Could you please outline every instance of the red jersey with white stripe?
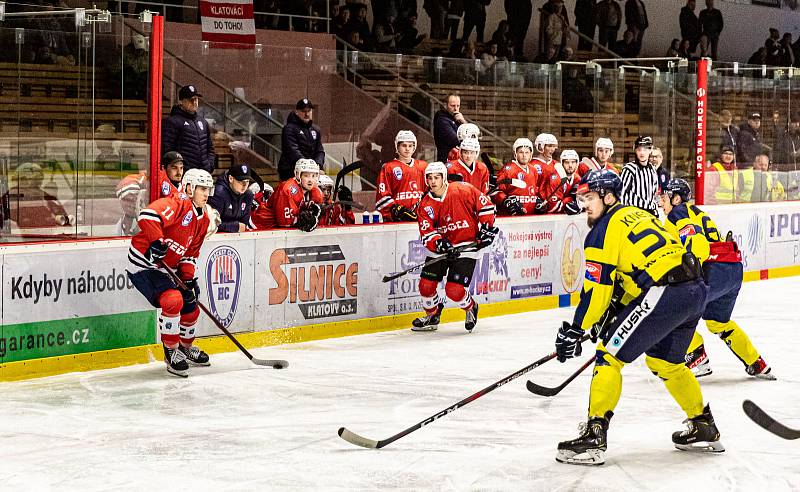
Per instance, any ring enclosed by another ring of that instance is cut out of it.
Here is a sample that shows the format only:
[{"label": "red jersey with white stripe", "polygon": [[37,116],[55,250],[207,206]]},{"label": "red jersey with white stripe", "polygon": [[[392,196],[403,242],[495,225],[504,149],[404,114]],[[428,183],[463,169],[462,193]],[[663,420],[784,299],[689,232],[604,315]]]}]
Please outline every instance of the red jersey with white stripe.
[{"label": "red jersey with white stripe", "polygon": [[538,174],[530,164],[526,166],[521,165],[515,161],[511,161],[500,170],[497,175],[497,188],[491,194],[492,201],[496,204],[500,204],[509,196],[518,196],[521,204],[525,210],[525,214],[531,214],[535,211],[538,185]]},{"label": "red jersey with white stripe", "polygon": [[172,181],[168,178],[166,173],[163,168],[159,168],[157,176],[158,195],[160,198],[170,196],[174,194],[179,193],[183,191],[182,183],[179,183],[177,188]]},{"label": "red jersey with white stripe", "polygon": [[576,171],[571,175],[561,178],[559,185],[552,195],[547,200],[547,208],[544,212],[550,214],[565,213],[565,205],[575,200],[575,194],[581,178]]},{"label": "red jersey with white stripe", "polygon": [[259,230],[294,227],[301,211],[301,204],[305,201],[312,201],[320,205],[324,202],[324,196],[322,192],[316,185],[306,193],[295,178],[289,178],[279,184],[265,204],[259,207],[251,213],[251,221],[254,227]]},{"label": "red jersey with white stripe", "polygon": [[426,193],[420,202],[418,212],[418,223],[422,242],[431,252],[436,250],[435,241],[443,237],[448,239],[453,246],[458,246],[475,241],[478,232],[479,224],[493,225],[495,217],[495,208],[488,197],[472,186],[465,183],[453,182],[448,184],[445,194],[441,198],[437,198],[430,193]]},{"label": "red jersey with white stripe", "polygon": [[545,202],[549,201],[556,193],[561,183],[562,177],[566,176],[562,166],[559,162],[552,160],[546,163],[542,163],[539,159],[533,166],[537,172],[539,179],[537,189],[537,195]]},{"label": "red jersey with white stripe", "polygon": [[468,166],[463,160],[459,160],[447,162],[448,174],[456,174],[462,176],[462,182],[469,183],[484,194],[488,194],[489,182],[489,171],[487,166],[480,161],[475,161],[472,166]]},{"label": "red jersey with white stripe", "polygon": [[392,221],[391,210],[393,205],[398,204],[410,210],[414,210],[427,189],[424,172],[428,162],[412,159],[411,163],[405,163],[397,159],[384,163],[377,179],[376,208],[382,215],[385,221]]},{"label": "red jersey with white stripe", "polygon": [[139,212],[138,221],[140,231],[132,238],[128,257],[134,268],[130,272],[159,268],[147,258],[146,252],[153,241],[159,240],[168,245],[168,251],[162,262],[167,266],[177,270],[181,279],[190,279],[195,277],[195,265],[202,244],[208,231],[210,219],[203,209],[198,210],[188,196],[182,193],[158,199]]},{"label": "red jersey with white stripe", "polygon": [[593,157],[590,158],[583,158],[579,164],[576,173],[581,177],[593,170],[607,169],[612,171],[617,174],[620,172],[609,162],[604,166],[600,163]]}]

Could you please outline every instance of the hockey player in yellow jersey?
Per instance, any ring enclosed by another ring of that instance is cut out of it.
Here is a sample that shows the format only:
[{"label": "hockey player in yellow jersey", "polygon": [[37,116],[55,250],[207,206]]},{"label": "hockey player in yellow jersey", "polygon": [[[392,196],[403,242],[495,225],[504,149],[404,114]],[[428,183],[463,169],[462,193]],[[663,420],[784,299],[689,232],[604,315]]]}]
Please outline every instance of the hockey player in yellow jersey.
[{"label": "hockey player in yellow jersey", "polygon": [[609,310],[617,310],[615,315],[600,331],[589,401],[588,422],[580,426],[578,438],[558,443],[557,461],[572,464],[598,465],[604,463],[609,422],[621,395],[623,366],[645,354],[647,367],[663,381],[668,391],[686,414],[688,429],[673,433],[672,440],[677,449],[691,451],[724,451],[709,406],[705,405],[699,384],[684,362],[684,356],[704,307],[708,290],[703,280],[699,262],[684,250],[679,241],[671,236],[651,213],[635,207],[621,205],[619,201],[622,185],[619,175],[607,170],[598,170],[584,176],[578,189],[578,197],[586,210],[590,229],[584,244],[586,263],[585,277],[581,297],[572,322],[564,322],[556,338],[556,351],[561,362],[581,354],[580,341],[586,330],[602,324]]},{"label": "hockey player in yellow jersey", "polygon": [[[665,227],[675,238],[679,238],[687,250],[694,254],[703,265],[704,275],[709,287],[709,294],[703,317],[709,330],[720,337],[744,365],[747,374],[761,379],[776,380],[770,368],[759,354],[746,333],[730,318],[742,283],[743,271],[740,251],[733,240],[723,241],[716,226],[709,216],[694,205],[688,203],[691,198],[691,189],[684,179],[671,179],[665,188],[661,198],[661,206],[666,214]],[[704,347],[702,336],[696,331],[686,355],[686,365],[699,377],[711,374],[710,363]]]}]

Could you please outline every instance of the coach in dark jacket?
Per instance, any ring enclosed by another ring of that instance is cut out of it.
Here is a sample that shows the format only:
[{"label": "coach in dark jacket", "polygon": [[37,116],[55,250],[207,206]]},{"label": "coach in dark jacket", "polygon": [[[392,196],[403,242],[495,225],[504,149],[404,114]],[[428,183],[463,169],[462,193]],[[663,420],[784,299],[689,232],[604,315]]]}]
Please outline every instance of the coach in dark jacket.
[{"label": "coach in dark jacket", "polygon": [[460,124],[467,123],[460,111],[460,96],[452,94],[447,96],[446,107],[436,112],[434,116],[434,139],[437,150],[437,161],[446,162],[449,152],[460,144],[457,135],[457,129]]},{"label": "coach in dark jacket", "polygon": [[250,216],[253,200],[253,194],[248,188],[252,179],[251,173],[248,165],[237,165],[217,178],[213,195],[209,197],[208,204],[219,212],[221,219],[221,223],[218,230],[222,232],[244,232],[250,222]]},{"label": "coach in dark jacket", "polygon": [[197,113],[201,96],[193,85],[181,87],[178,94],[180,103],[172,108],[170,116],[164,120],[162,127],[162,154],[175,150],[183,156],[185,170],[197,168],[213,173],[216,161],[210,129],[208,122]]},{"label": "coach in dark jacket", "polygon": [[741,165],[745,164],[752,166],[756,156],[763,151],[759,133],[761,122],[761,113],[753,111],[747,114],[747,121],[741,124],[739,130],[736,143],[737,163]]},{"label": "coach in dark jacket", "polygon": [[309,100],[304,98],[298,101],[295,109],[288,117],[282,132],[282,154],[278,165],[279,177],[281,182],[294,176],[294,168],[297,161],[302,158],[313,159],[322,169],[325,159],[325,154],[321,139],[321,132],[318,126],[314,125],[312,120],[314,106]]}]

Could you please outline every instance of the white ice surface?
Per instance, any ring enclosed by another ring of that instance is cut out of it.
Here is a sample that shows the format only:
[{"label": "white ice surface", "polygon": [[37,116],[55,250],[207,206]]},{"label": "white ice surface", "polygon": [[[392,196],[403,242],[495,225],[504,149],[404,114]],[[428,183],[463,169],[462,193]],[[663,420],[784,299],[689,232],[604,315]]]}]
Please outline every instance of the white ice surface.
[{"label": "white ice surface", "polygon": [[701,380],[706,401],[710,402],[727,451],[713,456],[675,451],[670,440],[671,431],[682,429],[683,414],[641,360],[625,368],[623,394],[610,427],[608,461],[604,467],[568,466],[554,462],[557,441],[576,437],[576,424],[585,418],[590,376],[589,370],[559,395],[548,400],[528,393],[524,383],[528,376],[545,385],[556,384],[581,363],[553,361],[379,451],[354,447],[336,436],[340,425],[371,439],[385,439],[552,351],[555,329],[573,311],[565,309],[481,319],[474,333],[467,335],[461,323],[443,325],[435,333],[413,333],[409,330],[253,350],[257,357],[289,359],[290,369],[279,371],[254,366],[238,352],[212,356],[213,367],[193,369],[187,381],[167,375],[162,363],[0,384],[0,490],[386,490],[632,490],[695,491],[728,490],[763,491],[800,490],[800,441],[783,441],[751,423],[740,409],[742,400],[749,397],[787,425],[800,428],[797,303],[800,298],[800,279],[781,279],[745,284],[734,314],[780,379],[774,383],[747,378],[742,365],[715,336],[705,336],[714,374]]}]

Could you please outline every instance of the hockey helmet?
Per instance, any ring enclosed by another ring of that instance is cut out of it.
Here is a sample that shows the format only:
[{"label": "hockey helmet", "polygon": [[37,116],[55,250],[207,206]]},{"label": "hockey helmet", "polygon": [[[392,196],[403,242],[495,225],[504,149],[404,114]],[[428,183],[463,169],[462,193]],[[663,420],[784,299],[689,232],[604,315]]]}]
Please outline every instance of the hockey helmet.
[{"label": "hockey helmet", "polygon": [[397,150],[400,142],[414,142],[414,147],[416,150],[417,143],[417,139],[415,135],[412,131],[408,130],[400,130],[396,135],[394,142],[395,144],[395,150]]},{"label": "hockey helmet", "polygon": [[331,178],[331,177],[325,174],[320,174],[319,176],[318,183],[318,187],[321,188],[333,188],[334,184],[334,182]]},{"label": "hockey helmet", "polygon": [[519,147],[527,147],[531,149],[532,152],[533,148],[533,144],[528,138],[522,137],[516,139],[513,145],[513,150],[515,155]]},{"label": "hockey helmet", "polygon": [[434,174],[438,173],[442,174],[443,178],[445,182],[447,181],[448,171],[446,165],[442,162],[432,162],[427,165],[424,172],[426,179],[429,174]]},{"label": "hockey helmet", "polygon": [[639,136],[636,140],[634,146],[634,150],[639,147],[652,148],[653,146],[653,141],[652,137],[648,136]]},{"label": "hockey helmet", "polygon": [[681,197],[682,202],[688,202],[692,197],[691,188],[686,180],[679,178],[672,178],[665,187],[663,191],[671,197],[676,195]]},{"label": "hockey helmet", "polygon": [[460,125],[457,129],[457,137],[460,142],[468,138],[473,138],[477,139],[480,138],[481,134],[479,127],[473,123],[465,123]]},{"label": "hockey helmet", "polygon": [[296,162],[294,170],[295,177],[298,181],[303,172],[319,173],[320,171],[319,165],[313,159],[309,159],[301,158]]},{"label": "hockey helmet", "polygon": [[475,138],[467,138],[462,140],[459,147],[461,151],[462,150],[473,151],[480,152],[480,145],[479,141]]},{"label": "hockey helmet", "polygon": [[545,145],[558,145],[558,140],[554,135],[547,133],[542,133],[537,136],[534,142],[534,146],[536,151],[541,153],[543,150]]},{"label": "hockey helmet", "polygon": [[[186,190],[187,195],[192,196],[195,187],[198,186],[209,188],[209,196],[214,196],[214,183],[211,174],[204,170],[198,168],[194,168],[186,171],[183,175],[181,182],[183,189]],[[192,193],[188,193],[188,186],[191,186]]]},{"label": "hockey helmet", "polygon": [[622,189],[622,183],[620,178],[617,174],[610,170],[604,169],[591,171],[582,177],[576,193],[580,194],[587,193],[592,191],[597,192],[601,197],[610,191],[619,199]]},{"label": "hockey helmet", "polygon": [[604,149],[608,149],[612,151],[614,150],[614,146],[612,140],[608,138],[602,137],[597,139],[594,146],[595,150],[602,148]]},{"label": "hockey helmet", "polygon": [[575,150],[571,149],[568,149],[561,152],[560,158],[562,162],[565,160],[574,160],[579,161],[580,159],[578,154]]}]

